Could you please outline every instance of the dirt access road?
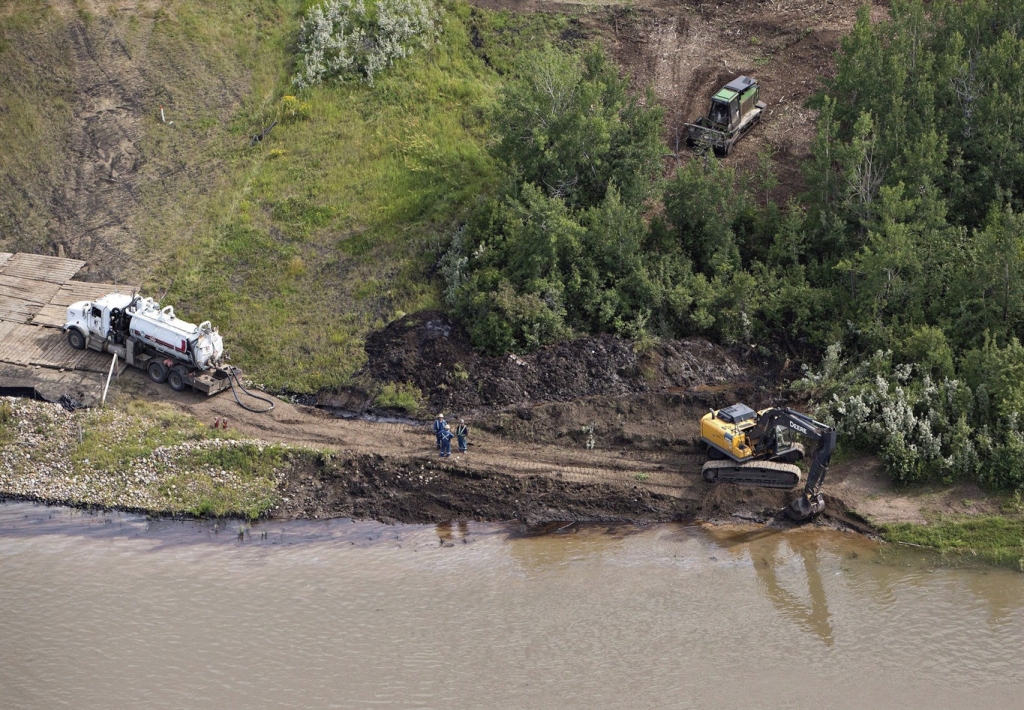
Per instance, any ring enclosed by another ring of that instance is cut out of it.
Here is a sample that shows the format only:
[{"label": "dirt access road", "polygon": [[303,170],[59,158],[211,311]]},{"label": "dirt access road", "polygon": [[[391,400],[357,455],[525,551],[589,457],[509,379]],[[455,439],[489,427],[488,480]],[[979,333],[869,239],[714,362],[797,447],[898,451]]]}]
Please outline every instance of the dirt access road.
[{"label": "dirt access road", "polygon": [[[672,520],[738,520],[787,524],[778,514],[796,492],[709,485],[701,481],[700,468],[705,459],[693,442],[700,409],[678,392],[620,398],[599,396],[583,401],[541,404],[534,408],[541,427],[552,410],[572,411],[633,408],[636,426],[651,427],[668,415],[676,419],[664,433],[676,443],[662,447],[588,446],[565,436],[543,444],[528,429],[507,435],[499,433],[510,415],[529,427],[517,414],[504,411],[483,415],[474,424],[469,453],[438,458],[429,423],[338,418],[315,408],[276,400],[274,411],[260,415],[240,408],[228,392],[209,399],[155,385],[133,370],[123,376],[118,388],[131,396],[170,401],[205,422],[226,418],[231,429],[247,436],[331,452],[320,461],[297,464],[287,473],[282,491],[284,503],[273,515],[284,518],[349,516],[374,518],[388,522],[432,522],[456,519],[519,520],[538,525],[557,521],[650,522]],[[875,459],[860,459],[834,467],[828,489],[830,507],[819,523],[870,533],[871,527],[850,510],[885,485]]]}]

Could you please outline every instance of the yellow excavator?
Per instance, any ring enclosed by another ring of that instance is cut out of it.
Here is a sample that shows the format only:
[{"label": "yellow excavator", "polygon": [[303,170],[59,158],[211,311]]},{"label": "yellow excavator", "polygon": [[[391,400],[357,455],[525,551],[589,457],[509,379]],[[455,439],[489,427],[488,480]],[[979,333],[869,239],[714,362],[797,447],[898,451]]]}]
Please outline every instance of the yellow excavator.
[{"label": "yellow excavator", "polygon": [[793,409],[781,407],[768,408],[757,412],[744,404],[735,404],[706,414],[701,418],[701,440],[706,445],[709,460],[702,466],[702,477],[709,482],[725,482],[766,487],[792,489],[800,483],[801,471],[795,464],[804,457],[804,447],[793,439],[794,432],[816,442],[811,458],[810,470],[802,494],[787,505],[786,512],[793,520],[802,521],[821,513],[826,505],[820,492],[837,440],[835,429]]}]

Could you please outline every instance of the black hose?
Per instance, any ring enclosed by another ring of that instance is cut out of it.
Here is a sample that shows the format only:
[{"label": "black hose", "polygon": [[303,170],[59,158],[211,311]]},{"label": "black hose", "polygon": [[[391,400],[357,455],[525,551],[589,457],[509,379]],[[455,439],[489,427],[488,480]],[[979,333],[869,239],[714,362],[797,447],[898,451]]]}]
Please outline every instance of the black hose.
[{"label": "black hose", "polygon": [[[255,394],[245,388],[238,379],[237,374],[234,368],[228,368],[229,372],[229,382],[234,397],[239,406],[251,412],[258,413],[265,413],[273,410],[275,405],[272,399]],[[255,399],[268,403],[270,406],[264,409],[259,409],[246,405],[240,400],[236,390],[236,382],[238,387],[247,395]]]}]

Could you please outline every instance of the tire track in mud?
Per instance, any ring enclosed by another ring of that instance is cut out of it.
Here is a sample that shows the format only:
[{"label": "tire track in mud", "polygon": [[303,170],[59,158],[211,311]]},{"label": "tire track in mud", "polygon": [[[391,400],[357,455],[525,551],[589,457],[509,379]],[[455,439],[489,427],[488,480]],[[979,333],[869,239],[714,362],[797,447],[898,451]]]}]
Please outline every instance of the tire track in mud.
[{"label": "tire track in mud", "polygon": [[87,278],[120,281],[125,279],[132,264],[137,263],[138,242],[128,226],[128,219],[137,207],[140,158],[136,145],[141,135],[143,77],[124,44],[112,36],[112,21],[99,17],[88,26],[76,19],[67,21],[66,36],[73,59],[75,94],[72,123],[63,175],[53,186],[52,209],[55,222],[51,231],[52,241],[71,255],[88,261]]}]

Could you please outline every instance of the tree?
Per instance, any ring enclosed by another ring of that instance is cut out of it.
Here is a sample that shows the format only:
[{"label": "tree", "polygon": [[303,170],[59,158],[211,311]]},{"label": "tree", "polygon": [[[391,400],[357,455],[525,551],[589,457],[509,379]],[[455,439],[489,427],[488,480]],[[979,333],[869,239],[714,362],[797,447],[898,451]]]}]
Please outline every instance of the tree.
[{"label": "tree", "polygon": [[649,90],[642,98],[628,93],[628,84],[599,48],[593,48],[581,57],[550,47],[525,54],[519,64],[516,78],[505,86],[492,117],[498,139],[493,149],[494,155],[510,167],[518,183],[527,182],[541,187],[549,196],[563,198],[572,209],[584,209],[601,203],[609,185],[615,184],[625,205],[638,206],[650,195],[653,178],[658,174],[664,149],[659,138],[663,113]]}]

